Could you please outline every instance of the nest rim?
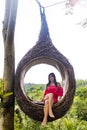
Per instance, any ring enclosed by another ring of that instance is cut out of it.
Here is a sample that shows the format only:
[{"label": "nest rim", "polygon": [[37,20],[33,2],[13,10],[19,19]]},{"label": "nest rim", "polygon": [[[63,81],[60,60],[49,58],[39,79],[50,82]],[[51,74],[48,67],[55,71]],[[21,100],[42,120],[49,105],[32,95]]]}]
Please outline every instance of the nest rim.
[{"label": "nest rim", "polygon": [[[65,114],[72,104],[73,102],[73,97],[71,103],[68,101],[66,101],[67,95],[71,92],[69,91],[73,89],[70,88],[69,90],[69,76],[68,72],[66,68],[60,61],[53,58],[51,58],[44,56],[40,56],[40,57],[32,59],[32,60],[27,62],[27,64],[26,62],[24,66],[24,63],[20,72],[18,72],[20,65],[20,63],[16,73],[16,77],[18,77],[17,74],[19,75],[19,78],[17,82],[16,80],[16,86],[17,88],[17,84],[21,84],[19,86],[21,97],[22,95],[22,99],[17,96],[17,91],[16,94],[17,100],[23,112],[29,116],[30,117],[36,120],[38,120],[38,119],[34,117],[36,116],[32,117],[30,113],[29,115],[27,111],[26,113],[26,109],[25,111],[23,107],[21,107],[20,103],[21,105],[20,100],[22,100],[24,97],[24,102],[29,105],[30,103],[31,107],[36,107],[37,111],[39,107],[39,110],[41,110],[43,114],[43,110],[44,104],[41,102],[36,101],[32,100],[28,95],[27,97],[25,90],[24,92],[24,87],[23,83],[24,85],[23,81],[24,83],[24,78],[28,70],[32,67],[39,64],[44,64],[42,63],[50,65],[56,68],[58,72],[59,71],[60,73],[62,78],[62,82],[65,82],[65,89],[66,91],[61,100],[61,101],[53,105],[53,110],[55,114],[55,109],[57,109],[57,110],[61,108],[62,110],[62,107],[63,109],[62,104],[64,105],[68,103],[65,102],[69,102],[70,106],[69,104],[69,107],[67,107],[67,110],[65,110],[64,114],[63,114],[56,116],[56,118],[55,119],[51,119],[49,116],[48,121],[52,121],[57,119],[61,117]],[[64,72],[62,73],[61,69],[59,67],[59,63],[61,67],[61,65],[62,65]],[[41,118],[39,120],[40,121],[43,119]],[[17,80],[17,78],[15,79]],[[73,94],[74,96],[74,93]]]}]

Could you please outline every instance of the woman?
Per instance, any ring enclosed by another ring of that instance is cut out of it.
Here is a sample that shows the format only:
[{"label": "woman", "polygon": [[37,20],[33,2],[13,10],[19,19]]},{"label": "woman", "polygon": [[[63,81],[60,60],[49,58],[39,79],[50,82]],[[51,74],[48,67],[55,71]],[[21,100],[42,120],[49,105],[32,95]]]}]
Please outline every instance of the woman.
[{"label": "woman", "polygon": [[46,90],[45,90],[43,99],[44,103],[44,117],[42,122],[41,125],[46,125],[47,121],[48,115],[52,118],[55,118],[55,116],[52,111],[52,108],[53,104],[58,102],[60,96],[60,99],[63,95],[63,89],[59,83],[57,83],[56,78],[54,73],[50,73],[48,77],[48,84],[46,86]]}]

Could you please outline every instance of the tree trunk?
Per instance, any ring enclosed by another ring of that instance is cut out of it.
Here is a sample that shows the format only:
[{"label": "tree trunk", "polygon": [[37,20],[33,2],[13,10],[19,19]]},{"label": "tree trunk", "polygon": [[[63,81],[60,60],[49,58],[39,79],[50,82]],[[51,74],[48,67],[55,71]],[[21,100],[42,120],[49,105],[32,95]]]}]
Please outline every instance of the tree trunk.
[{"label": "tree trunk", "polygon": [[18,0],[6,0],[5,7],[5,14],[3,24],[3,32],[4,48],[4,69],[3,78],[4,82],[3,93],[4,97],[3,95],[3,103],[2,108],[3,106],[2,119],[2,130],[14,130],[14,81],[15,77],[14,79],[15,69],[15,57],[14,40],[14,36],[15,26],[17,10]]}]

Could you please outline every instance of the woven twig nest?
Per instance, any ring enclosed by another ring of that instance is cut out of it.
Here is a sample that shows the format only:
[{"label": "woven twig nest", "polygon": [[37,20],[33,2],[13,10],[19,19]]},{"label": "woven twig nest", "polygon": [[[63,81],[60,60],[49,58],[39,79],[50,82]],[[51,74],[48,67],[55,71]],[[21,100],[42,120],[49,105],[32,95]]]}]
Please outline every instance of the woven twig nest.
[{"label": "woven twig nest", "polygon": [[42,22],[41,31],[39,37],[39,39],[34,47],[28,51],[24,57],[23,57],[18,66],[17,69],[15,77],[15,95],[18,103],[22,111],[26,114],[31,118],[35,120],[42,121],[43,117],[43,109],[44,105],[42,102],[38,102],[31,99],[27,95],[24,89],[24,78],[26,74],[27,71],[32,67],[38,64],[42,64],[42,63],[50,65],[54,67],[60,72],[62,79],[62,85],[65,91],[65,92],[61,101],[53,105],[53,112],[55,116],[55,118],[52,118],[48,117],[48,121],[52,121],[62,117],[63,116],[64,116],[69,109],[73,102],[74,94],[75,94],[75,90],[76,86],[75,81],[74,71],[72,66],[69,62],[66,57],[61,54],[54,46],[50,38],[47,24],[44,12],[42,13],[41,11],[41,18]]}]

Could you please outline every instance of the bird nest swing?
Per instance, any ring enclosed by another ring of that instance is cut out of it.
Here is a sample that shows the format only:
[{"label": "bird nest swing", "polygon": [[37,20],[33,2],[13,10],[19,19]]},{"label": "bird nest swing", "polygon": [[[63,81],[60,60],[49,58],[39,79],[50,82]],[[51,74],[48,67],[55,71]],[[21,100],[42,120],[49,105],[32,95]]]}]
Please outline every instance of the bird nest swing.
[{"label": "bird nest swing", "polygon": [[38,121],[42,121],[44,113],[43,112],[44,103],[32,100],[28,95],[27,97],[27,95],[24,88],[24,78],[26,74],[27,71],[32,67],[39,64],[47,64],[52,66],[56,68],[61,75],[62,79],[62,86],[65,90],[65,92],[61,101],[53,105],[53,112],[55,116],[55,118],[52,118],[48,117],[48,121],[53,121],[60,118],[64,116],[71,106],[72,105],[75,92],[76,87],[74,71],[72,66],[69,62],[68,59],[59,52],[52,43],[49,33],[49,31],[47,23],[44,8],[42,11],[42,7],[40,7],[41,21],[41,29],[38,40],[35,46],[29,50],[21,60],[18,65],[16,72],[15,79],[15,93],[16,99],[22,111],[31,118]]}]

